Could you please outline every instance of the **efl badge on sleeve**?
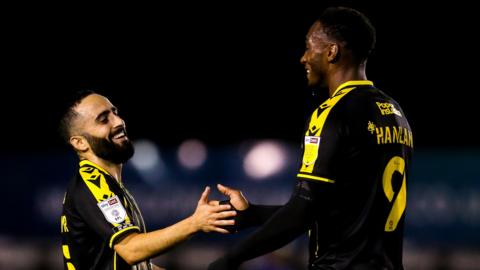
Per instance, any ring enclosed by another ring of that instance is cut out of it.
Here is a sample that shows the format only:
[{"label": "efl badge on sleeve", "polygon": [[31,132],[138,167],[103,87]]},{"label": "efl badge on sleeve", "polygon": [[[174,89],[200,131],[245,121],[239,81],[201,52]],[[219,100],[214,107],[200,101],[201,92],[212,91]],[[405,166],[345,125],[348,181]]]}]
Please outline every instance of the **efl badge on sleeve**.
[{"label": "efl badge on sleeve", "polygon": [[117,195],[98,203],[98,205],[103,214],[107,220],[109,222],[113,224],[116,223],[120,223],[124,221],[126,217],[126,211]]},{"label": "efl badge on sleeve", "polygon": [[318,152],[320,141],[321,138],[317,136],[305,136],[304,151],[303,160],[302,165],[301,172],[305,172],[312,173],[314,165],[315,162],[318,156]]}]

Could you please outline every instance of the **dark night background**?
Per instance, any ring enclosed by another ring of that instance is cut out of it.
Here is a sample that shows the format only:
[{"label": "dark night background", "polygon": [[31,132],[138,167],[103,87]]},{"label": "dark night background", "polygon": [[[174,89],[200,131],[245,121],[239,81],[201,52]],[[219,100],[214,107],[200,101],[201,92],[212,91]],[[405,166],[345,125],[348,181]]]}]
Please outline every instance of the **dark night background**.
[{"label": "dark night background", "polygon": [[[78,89],[92,89],[104,94],[118,107],[133,141],[147,139],[160,149],[167,173],[151,182],[131,165],[126,166],[125,173],[131,191],[137,198],[151,230],[167,226],[192,213],[201,189],[218,181],[244,189],[252,200],[278,204],[288,200],[306,117],[325,97],[312,97],[300,59],[304,52],[306,32],[324,7],[342,5],[356,8],[368,16],[378,32],[376,47],[367,65],[367,76],[374,84],[399,102],[408,118],[414,134],[415,156],[409,184],[405,258],[406,269],[473,269],[480,264],[479,228],[480,224],[480,145],[477,133],[478,106],[476,101],[478,64],[478,15],[472,6],[458,1],[423,3],[419,1],[319,1],[283,3],[189,3],[181,1],[173,3],[141,4],[66,5],[46,4],[4,8],[3,13],[1,39],[1,131],[0,166],[3,184],[0,195],[6,203],[15,202],[15,207],[6,207],[3,214],[16,221],[0,224],[0,269],[61,269],[57,219],[66,182],[75,169],[76,158],[57,135],[56,128],[65,99]],[[242,156],[253,143],[264,139],[281,142],[293,157],[284,172],[261,182],[253,181],[242,171]],[[219,256],[231,238],[208,236],[198,237],[167,255],[160,256],[159,263],[171,269],[194,269],[180,262],[200,260],[195,270]],[[305,240],[300,240],[272,256],[265,256],[244,269],[296,270],[304,268]],[[176,148],[191,137],[206,144],[209,155],[205,165],[196,171],[185,170],[176,160]]]},{"label": "dark night background", "polygon": [[473,100],[476,63],[473,58],[477,55],[472,35],[473,23],[467,13],[468,7],[433,4],[421,6],[413,2],[363,3],[330,1],[313,4],[273,4],[269,5],[239,4],[225,5],[181,4],[153,8],[135,7],[95,8],[80,6],[59,11],[50,10],[44,13],[28,10],[9,22],[3,43],[4,53],[2,125],[5,129],[1,136],[8,150],[43,150],[60,146],[54,131],[62,99],[75,89],[88,88],[102,90],[120,109],[132,136],[149,136],[163,143],[173,143],[188,137],[199,137],[211,143],[224,143],[250,138],[275,137],[297,142],[312,101],[306,86],[305,72],[299,60],[303,52],[306,32],[322,8],[331,3],[349,4],[364,12],[377,28],[377,46],[367,66],[367,77],[400,102],[414,129],[417,147],[447,147],[479,145],[472,129],[471,117],[476,114]]}]

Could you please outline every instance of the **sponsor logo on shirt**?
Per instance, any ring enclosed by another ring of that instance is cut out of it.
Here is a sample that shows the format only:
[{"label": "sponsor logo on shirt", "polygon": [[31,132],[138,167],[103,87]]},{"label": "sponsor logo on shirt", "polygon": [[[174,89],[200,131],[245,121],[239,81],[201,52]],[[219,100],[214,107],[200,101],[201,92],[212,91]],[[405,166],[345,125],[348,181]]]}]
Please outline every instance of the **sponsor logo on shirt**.
[{"label": "sponsor logo on shirt", "polygon": [[395,114],[401,117],[403,117],[402,116],[401,112],[397,109],[396,109],[394,105],[390,103],[386,103],[376,102],[377,105],[382,115],[388,115]]},{"label": "sponsor logo on shirt", "polygon": [[125,219],[127,215],[125,208],[124,208],[119,199],[117,195],[114,195],[116,196],[107,199],[97,204],[100,209],[107,220],[109,222],[113,224],[116,224],[121,223],[126,220]]}]

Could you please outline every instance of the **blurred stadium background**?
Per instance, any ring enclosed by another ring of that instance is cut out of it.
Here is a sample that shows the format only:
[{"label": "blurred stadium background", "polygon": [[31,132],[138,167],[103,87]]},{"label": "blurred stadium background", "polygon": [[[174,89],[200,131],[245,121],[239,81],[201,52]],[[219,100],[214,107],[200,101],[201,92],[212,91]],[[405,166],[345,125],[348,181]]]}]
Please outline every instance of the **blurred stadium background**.
[{"label": "blurred stadium background", "polygon": [[[221,183],[242,189],[252,203],[281,204],[289,199],[300,156],[299,149],[304,123],[312,108],[322,101],[322,95],[312,98],[305,86],[304,70],[299,61],[304,49],[304,38],[308,28],[323,7],[332,4],[349,5],[366,13],[377,28],[377,48],[369,61],[368,76],[379,87],[399,101],[412,124],[416,150],[409,185],[404,261],[407,269],[480,269],[480,146],[476,130],[477,106],[472,97],[474,70],[464,68],[479,60],[474,42],[469,42],[472,25],[468,19],[469,7],[459,4],[432,5],[421,7],[411,1],[380,3],[330,1],[314,4],[277,4],[266,7],[245,4],[232,7],[213,5],[183,5],[156,8],[123,6],[116,10],[103,7],[64,7],[57,13],[58,7],[30,7],[12,10],[15,18],[6,22],[2,84],[2,124],[0,156],[2,213],[3,219],[0,225],[0,269],[62,269],[62,257],[59,242],[59,216],[64,189],[76,166],[76,157],[58,138],[55,130],[63,98],[76,89],[89,88],[101,91],[118,107],[136,147],[136,155],[125,167],[124,177],[126,184],[138,201],[150,230],[167,226],[191,214],[204,186]],[[232,235],[198,235],[172,251],[155,259],[157,263],[170,269],[203,269],[227,247],[252,230]],[[306,236],[275,252],[249,262],[242,269],[292,270],[306,269]],[[213,192],[212,199],[223,199],[217,192]]]},{"label": "blurred stadium background", "polygon": [[[139,138],[136,142],[136,154],[125,168],[124,179],[140,205],[149,228],[154,229],[167,226],[191,214],[205,185],[213,186],[219,182],[242,189],[252,202],[266,204],[281,204],[287,201],[291,192],[299,155],[298,145],[272,140],[247,141],[241,144],[222,147],[211,147],[196,139],[187,140],[177,147],[159,145],[149,140]],[[408,213],[405,242],[405,264],[408,269],[476,269],[479,262],[480,195],[478,182],[480,158],[478,151],[458,150],[445,152],[418,150],[409,182],[408,199]],[[72,153],[55,152],[24,155],[11,153],[8,158],[2,156],[2,176],[11,180],[3,184],[2,197],[6,206],[3,210],[3,217],[10,217],[2,223],[2,234],[0,238],[0,269],[61,269],[61,254],[59,248],[59,218],[65,183],[75,169],[76,158]],[[202,269],[221,254],[222,250],[250,231],[233,235],[197,235],[189,242],[169,253],[160,256],[155,260],[169,269]],[[304,269],[307,254],[305,237],[274,253],[249,262],[244,269]],[[211,199],[225,199],[217,192],[213,192]],[[19,188],[24,195],[17,194]]]}]

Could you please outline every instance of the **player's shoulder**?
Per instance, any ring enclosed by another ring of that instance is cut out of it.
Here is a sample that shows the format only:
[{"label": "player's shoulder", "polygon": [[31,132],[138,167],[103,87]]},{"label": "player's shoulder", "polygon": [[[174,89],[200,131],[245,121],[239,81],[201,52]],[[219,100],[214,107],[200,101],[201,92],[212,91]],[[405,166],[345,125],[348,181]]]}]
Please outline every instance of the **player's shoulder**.
[{"label": "player's shoulder", "polygon": [[87,164],[80,164],[76,169],[75,173],[70,182],[68,186],[67,191],[72,197],[83,196],[88,193],[89,189],[89,183],[95,184],[99,187],[103,172],[94,166]]},{"label": "player's shoulder", "polygon": [[83,174],[80,172],[80,168],[77,168],[74,174],[71,178],[68,185],[67,189],[67,193],[72,197],[79,196],[82,192],[83,194],[82,190],[86,190],[86,186],[85,182],[89,179],[87,175]]},{"label": "player's shoulder", "polygon": [[363,86],[358,86],[355,90],[350,92],[342,101],[341,106],[346,114],[357,115],[364,113],[368,114],[377,112],[379,107],[394,107],[399,108],[398,103],[390,96],[383,91],[376,87],[372,85],[367,85]]},{"label": "player's shoulder", "polygon": [[350,115],[358,115],[368,111],[371,106],[370,105],[379,95],[380,90],[371,86],[358,86],[358,87],[344,96],[339,102],[337,106],[337,110],[343,114]]},{"label": "player's shoulder", "polygon": [[378,88],[372,85],[361,85],[359,86],[358,86],[346,96],[346,101],[352,103],[369,101],[377,99],[391,99],[391,97],[389,96],[384,92]]},{"label": "player's shoulder", "polygon": [[74,209],[78,203],[79,201],[83,201],[87,194],[86,190],[87,192],[86,185],[82,182],[84,182],[77,170],[76,172],[70,179],[68,183],[64,197],[64,199],[63,203],[65,208]]},{"label": "player's shoulder", "polygon": [[99,166],[87,160],[82,160],[79,164],[79,166],[77,172],[77,179],[81,181],[79,182],[90,183],[95,183],[98,185],[101,180],[105,180],[109,178],[109,173],[105,170]]}]

